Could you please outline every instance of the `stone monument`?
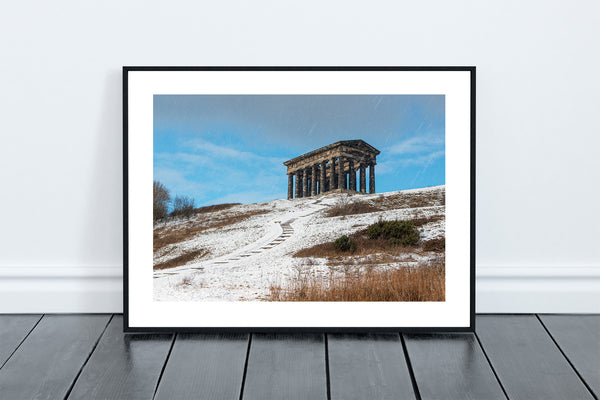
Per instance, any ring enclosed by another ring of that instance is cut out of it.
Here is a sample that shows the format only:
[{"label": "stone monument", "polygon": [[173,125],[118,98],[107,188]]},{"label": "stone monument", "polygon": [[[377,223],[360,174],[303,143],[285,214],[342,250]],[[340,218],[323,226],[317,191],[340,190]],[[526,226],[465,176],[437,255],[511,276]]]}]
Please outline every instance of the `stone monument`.
[{"label": "stone monument", "polygon": [[[367,193],[366,174],[367,166],[369,170],[369,178],[368,193],[375,193],[375,174],[376,156],[380,154],[378,150],[362,140],[344,140],[320,148],[294,158],[283,163],[287,167],[288,183],[288,199],[307,197],[335,191],[351,191],[363,193]],[[356,172],[359,171],[359,186],[357,187]]]}]

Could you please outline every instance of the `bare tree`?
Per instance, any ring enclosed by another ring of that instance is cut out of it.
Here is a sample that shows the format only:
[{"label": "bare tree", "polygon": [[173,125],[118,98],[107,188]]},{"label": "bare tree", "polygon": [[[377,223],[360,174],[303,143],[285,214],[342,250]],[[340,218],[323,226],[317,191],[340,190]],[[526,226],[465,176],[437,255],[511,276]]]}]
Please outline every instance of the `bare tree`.
[{"label": "bare tree", "polygon": [[194,199],[188,196],[181,196],[177,195],[174,200],[173,205],[173,210],[170,215],[173,216],[178,216],[184,218],[189,218],[193,215],[195,206],[194,205]]},{"label": "bare tree", "polygon": [[157,181],[153,181],[153,221],[155,222],[167,216],[170,199],[170,194],[168,189],[161,183]]}]

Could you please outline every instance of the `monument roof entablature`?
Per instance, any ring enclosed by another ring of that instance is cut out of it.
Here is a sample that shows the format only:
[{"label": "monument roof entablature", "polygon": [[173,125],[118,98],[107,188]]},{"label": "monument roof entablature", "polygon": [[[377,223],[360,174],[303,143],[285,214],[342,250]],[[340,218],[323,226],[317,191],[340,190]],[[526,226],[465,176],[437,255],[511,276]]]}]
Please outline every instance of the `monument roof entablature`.
[{"label": "monument roof entablature", "polygon": [[367,161],[374,158],[381,153],[380,151],[362,140],[343,140],[320,148],[289,160],[283,163],[290,170],[298,167],[310,165],[312,162],[317,163],[322,161],[331,157],[349,157]]}]

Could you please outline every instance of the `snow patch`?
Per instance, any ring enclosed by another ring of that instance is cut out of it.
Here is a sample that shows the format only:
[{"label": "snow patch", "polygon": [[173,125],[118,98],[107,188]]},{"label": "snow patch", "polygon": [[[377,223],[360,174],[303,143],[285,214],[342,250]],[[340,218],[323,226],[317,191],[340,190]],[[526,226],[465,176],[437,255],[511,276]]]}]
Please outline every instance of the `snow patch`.
[{"label": "snow patch", "polygon": [[[217,212],[197,215],[195,219],[208,218],[220,218],[227,213],[244,213],[267,209],[267,213],[254,215],[240,222],[218,229],[209,229],[186,241],[173,245],[174,250],[161,257],[160,261],[196,249],[210,250],[209,258],[191,262],[183,266],[154,272],[154,301],[258,301],[267,296],[272,285],[284,284],[302,272],[324,274],[332,272],[325,259],[291,257],[299,250],[318,244],[332,241],[342,235],[356,232],[381,219],[408,219],[415,216],[445,216],[445,205],[438,205],[415,208],[404,208],[338,217],[326,217],[325,210],[339,201],[340,194],[329,194],[313,197],[289,200],[279,199],[264,203],[241,205]],[[368,201],[403,194],[422,194],[436,192],[442,197],[445,185],[427,188],[372,194],[349,195],[350,200]],[[443,218],[419,228],[422,240],[445,236],[445,220]],[[416,265],[436,256],[410,254]],[[175,229],[182,221],[172,221],[163,225]]]}]

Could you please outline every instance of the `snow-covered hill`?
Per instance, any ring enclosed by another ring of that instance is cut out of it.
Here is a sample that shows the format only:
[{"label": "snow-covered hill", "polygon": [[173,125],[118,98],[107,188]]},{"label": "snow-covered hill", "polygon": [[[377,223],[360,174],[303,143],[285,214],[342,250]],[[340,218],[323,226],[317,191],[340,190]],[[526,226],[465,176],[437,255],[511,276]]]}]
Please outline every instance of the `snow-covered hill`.
[{"label": "snow-covered hill", "polygon": [[[324,274],[328,273],[327,259],[291,257],[299,250],[323,243],[330,242],[343,235],[348,235],[358,231],[379,220],[409,219],[419,217],[442,216],[436,220],[419,228],[422,241],[445,236],[445,186],[426,188],[375,194],[330,194],[314,197],[235,206],[220,211],[198,214],[190,220],[168,222],[156,227],[161,234],[176,232],[191,232],[183,240],[162,247],[155,252],[154,263],[156,265],[199,249],[205,250],[204,254],[180,266],[154,271],[154,299],[160,301],[254,301],[264,299],[272,285],[284,285],[301,270],[305,273]],[[381,211],[335,217],[326,216],[329,208],[348,204],[354,202],[364,202]],[[408,255],[408,262],[419,263],[427,260],[431,255],[421,252]]]}]

